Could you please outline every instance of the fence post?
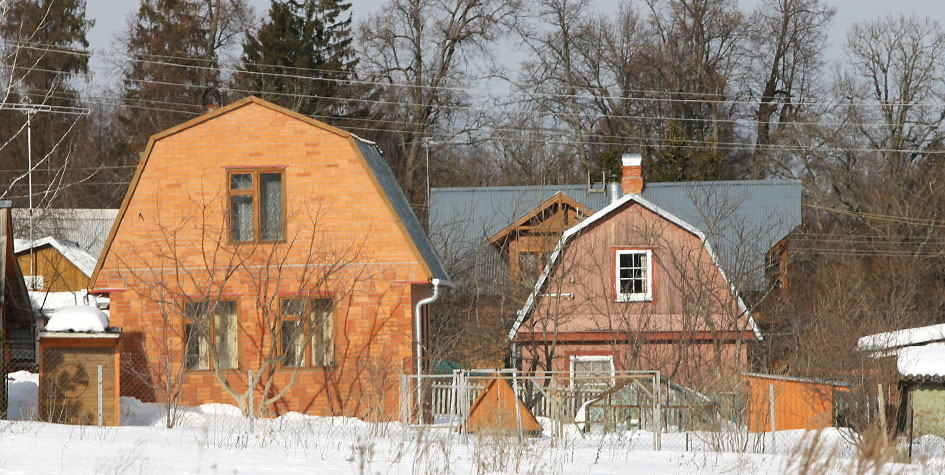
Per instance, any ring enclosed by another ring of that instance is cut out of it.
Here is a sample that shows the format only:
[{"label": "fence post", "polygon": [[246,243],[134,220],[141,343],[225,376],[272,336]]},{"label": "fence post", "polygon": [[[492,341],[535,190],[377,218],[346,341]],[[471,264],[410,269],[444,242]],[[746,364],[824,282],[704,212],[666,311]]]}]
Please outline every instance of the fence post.
[{"label": "fence post", "polygon": [[886,426],[885,403],[883,393],[883,388],[881,383],[877,383],[877,388],[878,392],[877,395],[878,411],[878,415],[880,427],[884,437],[886,436]]},{"label": "fence post", "polygon": [[522,427],[521,411],[519,402],[518,389],[518,384],[517,369],[513,373],[513,403],[515,407],[515,411],[517,427],[519,441],[523,438]]},{"label": "fence post", "polygon": [[772,453],[777,454],[776,436],[775,403],[774,384],[769,382],[769,402],[770,424],[772,444]]},{"label": "fence post", "polygon": [[409,393],[409,384],[406,374],[402,372],[400,375],[400,380],[401,418],[402,430],[405,436],[408,422],[408,408],[407,410]]},{"label": "fence post", "polygon": [[254,382],[255,384],[253,372],[250,368],[248,371],[248,379],[249,387],[248,385],[249,395],[249,424],[250,432],[254,432],[254,421],[255,417],[254,402]]},{"label": "fence post", "polygon": [[103,376],[102,365],[97,365],[97,407],[98,425],[99,427],[103,426]]},{"label": "fence post", "polygon": [[458,370],[454,369],[451,381],[449,397],[449,406],[448,413],[449,425],[453,426],[455,421],[458,429],[458,421],[459,417],[455,413],[458,408],[457,397],[458,376],[457,373]]},{"label": "fence post", "polygon": [[656,381],[657,381],[656,392],[656,443],[657,445],[656,450],[661,450],[661,443],[662,421],[663,416],[662,413],[661,388],[661,379],[662,381],[661,373],[657,372],[657,376]]}]

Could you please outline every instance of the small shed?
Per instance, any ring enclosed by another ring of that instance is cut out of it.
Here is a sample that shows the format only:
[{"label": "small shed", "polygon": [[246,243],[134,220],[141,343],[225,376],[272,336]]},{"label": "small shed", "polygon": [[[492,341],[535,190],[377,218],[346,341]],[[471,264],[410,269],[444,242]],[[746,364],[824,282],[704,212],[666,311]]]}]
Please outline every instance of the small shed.
[{"label": "small shed", "polygon": [[742,377],[748,384],[749,395],[748,408],[748,424],[750,432],[771,432],[771,402],[773,389],[774,409],[774,429],[779,431],[798,429],[814,430],[834,425],[834,395],[838,392],[849,392],[848,383],[819,379],[757,373],[742,373]]},{"label": "small shed", "polygon": [[15,240],[15,255],[30,290],[49,292],[72,292],[88,288],[90,284],[90,278],[96,264],[96,258],[91,255],[77,243],[53,237],[46,237],[31,242],[27,240]]},{"label": "small shed", "polygon": [[41,420],[54,423],[116,425],[120,423],[119,397],[120,343],[121,329],[108,326],[107,314],[94,307],[77,305],[59,309],[52,316],[46,328],[40,335],[39,413]]},{"label": "small shed", "polygon": [[[540,425],[533,415],[515,394],[512,388],[504,378],[497,374],[488,383],[470,407],[467,431],[473,433],[518,434],[518,418],[520,418],[522,433],[526,435],[540,435],[542,430]],[[518,416],[516,412],[516,404],[518,408]]]},{"label": "small shed", "polygon": [[898,418],[906,431],[914,438],[929,434],[945,438],[945,343],[935,343],[927,345],[906,347],[899,350],[897,366],[901,376],[900,385],[905,402],[899,406],[900,413]]}]

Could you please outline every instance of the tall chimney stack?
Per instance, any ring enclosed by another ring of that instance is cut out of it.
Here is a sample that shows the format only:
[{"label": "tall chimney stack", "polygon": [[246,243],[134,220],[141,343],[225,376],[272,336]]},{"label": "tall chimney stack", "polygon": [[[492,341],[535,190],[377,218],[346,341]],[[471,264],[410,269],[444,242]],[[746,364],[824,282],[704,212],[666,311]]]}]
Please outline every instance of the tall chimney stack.
[{"label": "tall chimney stack", "polygon": [[641,193],[643,189],[642,166],[642,156],[639,154],[623,154],[622,159],[622,178],[621,183],[624,194],[637,194]]}]

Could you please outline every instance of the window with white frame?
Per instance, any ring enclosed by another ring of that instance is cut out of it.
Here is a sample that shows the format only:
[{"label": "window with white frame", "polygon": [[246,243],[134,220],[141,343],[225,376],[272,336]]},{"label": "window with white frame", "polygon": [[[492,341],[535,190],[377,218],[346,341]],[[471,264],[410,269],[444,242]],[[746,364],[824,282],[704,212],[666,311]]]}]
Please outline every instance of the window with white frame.
[{"label": "window with white frame", "polygon": [[605,355],[579,355],[570,357],[571,381],[573,387],[588,389],[607,387],[614,385],[615,368],[614,363],[613,356]]},{"label": "window with white frame", "polygon": [[615,273],[616,299],[619,302],[648,301],[652,299],[652,252],[648,250],[616,250]]}]

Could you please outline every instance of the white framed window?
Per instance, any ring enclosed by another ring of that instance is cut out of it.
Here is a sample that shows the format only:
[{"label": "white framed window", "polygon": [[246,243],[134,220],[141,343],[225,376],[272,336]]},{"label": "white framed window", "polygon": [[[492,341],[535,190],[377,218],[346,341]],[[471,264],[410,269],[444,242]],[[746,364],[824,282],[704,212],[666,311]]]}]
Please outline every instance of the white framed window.
[{"label": "white framed window", "polygon": [[615,385],[615,368],[613,356],[609,355],[576,355],[570,357],[571,386],[581,388],[594,388],[611,387]]},{"label": "white framed window", "polygon": [[616,301],[623,302],[648,301],[652,300],[652,275],[652,250],[617,250],[615,258],[615,285]]}]

